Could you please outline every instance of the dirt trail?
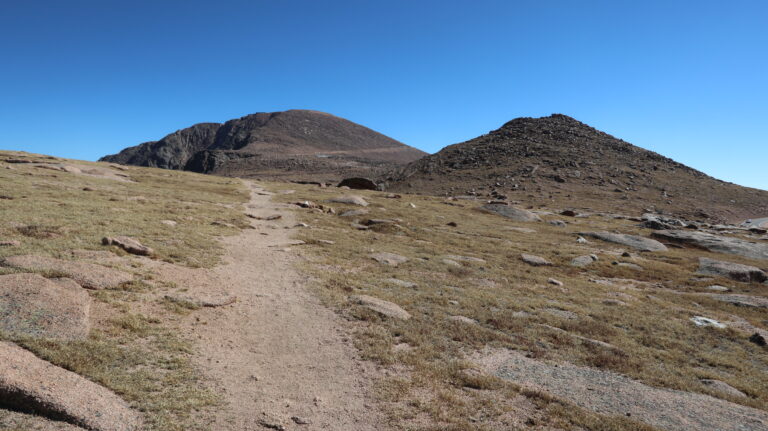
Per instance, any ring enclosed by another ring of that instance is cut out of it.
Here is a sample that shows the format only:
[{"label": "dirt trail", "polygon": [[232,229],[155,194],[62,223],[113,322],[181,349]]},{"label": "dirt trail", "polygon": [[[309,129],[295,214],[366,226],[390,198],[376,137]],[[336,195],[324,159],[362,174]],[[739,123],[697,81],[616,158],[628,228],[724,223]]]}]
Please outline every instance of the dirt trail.
[{"label": "dirt trail", "polygon": [[226,263],[216,268],[210,276],[220,284],[214,289],[224,289],[238,298],[236,303],[222,307],[202,309],[194,313],[195,319],[190,328],[196,343],[196,359],[205,376],[212,381],[223,395],[225,405],[216,409],[211,426],[215,430],[253,430],[268,429],[305,430],[383,430],[381,418],[371,406],[369,390],[374,371],[370,365],[358,360],[356,350],[346,336],[345,323],[304,288],[307,280],[293,268],[297,257],[285,247],[292,242],[290,235],[296,222],[292,213],[278,204],[271,203],[269,195],[255,184],[247,183],[252,190],[252,198],[246,211],[257,218],[280,214],[283,218],[272,221],[253,220],[254,228],[224,240],[227,248]]}]

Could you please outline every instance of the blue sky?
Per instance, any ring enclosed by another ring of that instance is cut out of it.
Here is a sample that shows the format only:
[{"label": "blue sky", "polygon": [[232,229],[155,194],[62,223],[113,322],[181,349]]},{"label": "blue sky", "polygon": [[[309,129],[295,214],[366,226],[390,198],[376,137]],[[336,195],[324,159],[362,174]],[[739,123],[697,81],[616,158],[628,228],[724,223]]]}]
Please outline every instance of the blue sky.
[{"label": "blue sky", "polygon": [[654,150],[716,177],[768,190],[768,3],[763,1],[452,1],[288,1],[78,1],[42,1],[5,1],[0,4],[0,147],[91,160],[141,142],[156,139],[197,122],[222,121],[255,112],[302,108],[321,110],[349,119],[429,152],[488,132],[515,117],[564,113],[642,147]]}]

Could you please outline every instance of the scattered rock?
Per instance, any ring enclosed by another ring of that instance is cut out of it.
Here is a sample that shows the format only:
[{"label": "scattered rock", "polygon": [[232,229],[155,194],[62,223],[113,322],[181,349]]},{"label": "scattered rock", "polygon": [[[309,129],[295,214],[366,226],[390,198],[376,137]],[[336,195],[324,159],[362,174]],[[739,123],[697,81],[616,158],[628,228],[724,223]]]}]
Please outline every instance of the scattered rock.
[{"label": "scattered rock", "polygon": [[448,316],[447,320],[466,324],[470,324],[474,325],[478,323],[477,321],[468,317],[459,315],[454,315],[456,316]]},{"label": "scattered rock", "polygon": [[718,392],[732,396],[739,397],[746,397],[747,395],[741,391],[726,383],[719,380],[709,379],[701,379],[701,383],[707,387]]},{"label": "scattered rock", "polygon": [[450,259],[456,261],[472,262],[477,263],[483,263],[487,262],[485,260],[481,258],[465,256],[457,255],[446,255],[445,258]]},{"label": "scattered rock", "polygon": [[397,286],[405,288],[416,288],[418,285],[415,283],[407,281],[397,279],[393,278],[383,280],[391,284],[397,285]]},{"label": "scattered rock", "polygon": [[589,232],[581,233],[581,235],[591,237],[605,241],[624,245],[643,251],[667,251],[667,247],[655,240],[633,235],[612,233],[603,231],[604,232]]},{"label": "scattered rock", "polygon": [[695,316],[690,319],[696,326],[703,327],[713,327],[723,329],[727,327],[726,325],[713,319],[701,316]]},{"label": "scattered rock", "polygon": [[567,223],[565,221],[559,220],[552,220],[548,222],[551,225],[558,227],[563,227],[567,226]]},{"label": "scattered rock", "polygon": [[500,215],[513,221],[526,222],[538,222],[542,220],[538,215],[526,210],[503,204],[488,204],[481,207],[482,210]]},{"label": "scattered rock", "polygon": [[455,222],[449,222],[445,225],[452,227],[458,227],[458,224]]},{"label": "scattered rock", "polygon": [[161,220],[160,223],[167,226],[172,227],[173,227],[177,226],[177,222],[172,220]]},{"label": "scattered rock", "polygon": [[61,279],[49,280],[37,274],[25,273],[23,274],[12,274],[0,276],[0,331],[8,334],[39,338],[48,338],[70,340],[87,338],[90,327],[89,319],[91,299],[87,292],[71,279]]},{"label": "scattered rock", "polygon": [[625,306],[628,304],[625,302],[620,300],[614,299],[606,299],[601,302],[605,305],[612,306]]},{"label": "scattered rock", "polygon": [[385,316],[398,319],[405,320],[410,319],[411,315],[406,311],[396,304],[377,298],[366,295],[356,295],[349,298],[351,302],[365,307]]},{"label": "scattered rock", "polygon": [[571,266],[580,267],[584,267],[589,265],[598,260],[598,257],[593,254],[591,255],[587,255],[581,256],[574,258],[571,262]]},{"label": "scattered rock", "polygon": [[127,404],[115,394],[83,377],[38,358],[33,354],[9,342],[0,342],[0,406],[38,414],[52,419],[61,420],[95,431],[132,431],[140,428],[141,420],[138,414],[130,409]]},{"label": "scattered rock", "polygon": [[712,285],[705,288],[712,291],[718,291],[723,292],[731,290],[727,287],[718,285]]},{"label": "scattered rock", "polygon": [[546,281],[550,284],[557,286],[563,286],[563,282],[553,278],[550,278]]},{"label": "scattered rock", "polygon": [[627,262],[621,262],[615,261],[611,264],[621,267],[623,267],[640,271],[645,269],[639,265],[633,263]]},{"label": "scattered rock", "polygon": [[559,214],[561,215],[569,217],[576,217],[577,215],[577,213],[575,211],[571,210],[564,210]]},{"label": "scattered rock", "polygon": [[336,187],[349,187],[350,189],[363,190],[378,190],[377,184],[373,181],[367,178],[357,177],[352,178],[348,178],[341,181]]},{"label": "scattered rock", "polygon": [[369,211],[365,209],[358,209],[356,210],[348,210],[338,215],[341,217],[355,217],[364,215],[368,214]]},{"label": "scattered rock", "polygon": [[447,265],[450,266],[457,267],[461,267],[462,265],[458,262],[454,260],[449,259],[445,258],[447,259],[442,259],[442,262]]},{"label": "scattered rock", "polygon": [[296,416],[292,416],[291,419],[293,422],[299,425],[307,425],[312,423],[307,419],[305,419],[301,417]]},{"label": "scattered rock", "polygon": [[380,263],[391,266],[397,266],[408,261],[408,258],[392,253],[385,252],[381,253],[377,253],[371,254],[368,256]]},{"label": "scattered rock", "polygon": [[707,294],[705,295],[717,300],[738,306],[758,308],[768,308],[768,298],[764,297],[755,296],[739,294]]},{"label": "scattered rock", "polygon": [[95,289],[115,288],[121,284],[134,280],[132,275],[121,271],[95,264],[58,259],[39,255],[19,255],[8,257],[3,261],[2,265],[29,271],[49,271],[59,273],[72,279],[84,288]]},{"label": "scattered rock", "polygon": [[760,269],[752,266],[722,261],[701,257],[699,260],[699,267],[697,271],[698,274],[722,276],[738,281],[745,282],[763,282],[768,280],[768,275]]},{"label": "scattered rock", "polygon": [[554,316],[569,320],[574,320],[578,319],[578,315],[572,311],[564,310],[556,308],[546,308],[541,311],[543,311]]},{"label": "scattered rock", "polygon": [[521,254],[521,259],[526,263],[533,266],[547,266],[552,265],[552,263],[541,257],[533,255],[527,254]]},{"label": "scattered rock", "polygon": [[536,233],[537,231],[533,229],[528,228],[514,227],[510,227],[508,226],[503,229],[508,230],[521,233]]},{"label": "scattered rock", "polygon": [[584,238],[580,236],[578,236],[576,242],[580,244],[585,244],[589,242]]},{"label": "scattered rock", "polygon": [[329,199],[329,202],[356,205],[365,207],[370,204],[363,198],[359,196],[351,195],[346,195]]},{"label": "scattered rock", "polygon": [[196,307],[203,307],[212,308],[230,305],[237,302],[237,297],[233,295],[204,296],[200,297],[196,297],[185,295],[165,295],[165,298],[170,301],[183,304],[190,304]]},{"label": "scattered rock", "polygon": [[768,260],[768,244],[757,243],[731,237],[716,235],[699,231],[681,230],[661,230],[653,233],[653,237],[676,243],[704,249],[709,251],[737,255],[754,259],[763,259]]},{"label": "scattered rock", "polygon": [[143,245],[136,239],[125,236],[118,236],[116,237],[105,237],[101,240],[103,245],[114,245],[119,247],[129,253],[142,256],[150,256],[154,254],[154,250],[151,248]]}]

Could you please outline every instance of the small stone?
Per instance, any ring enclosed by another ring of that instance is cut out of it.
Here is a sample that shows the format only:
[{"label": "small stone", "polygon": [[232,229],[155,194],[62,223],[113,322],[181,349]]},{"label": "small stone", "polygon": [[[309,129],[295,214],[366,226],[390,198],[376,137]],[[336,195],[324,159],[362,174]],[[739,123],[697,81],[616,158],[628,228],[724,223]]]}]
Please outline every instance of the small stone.
[{"label": "small stone", "polygon": [[449,222],[445,225],[452,227],[456,227],[459,225],[455,222]]},{"label": "small stone", "polygon": [[465,316],[456,315],[454,316],[449,316],[447,319],[450,321],[462,323],[467,324],[475,324],[479,323],[475,320]]},{"label": "small stone", "polygon": [[581,256],[574,258],[571,262],[571,266],[580,267],[584,267],[589,265],[598,260],[597,256],[595,255],[583,255],[585,256]]},{"label": "small stone", "polygon": [[576,243],[585,244],[589,242],[584,238],[580,236],[578,236],[576,241],[578,242]]},{"label": "small stone", "polygon": [[707,288],[705,289],[709,290],[722,292],[731,290],[727,287],[718,285],[713,285],[705,287]]},{"label": "small stone", "polygon": [[409,259],[403,256],[391,253],[384,252],[382,253],[373,253],[368,256],[373,259],[382,264],[393,266],[397,266],[408,261]]},{"label": "small stone", "polygon": [[114,245],[119,247],[129,253],[144,256],[149,256],[155,253],[152,248],[143,245],[135,239],[124,236],[118,236],[116,237],[105,237],[101,240],[103,245]]},{"label": "small stone", "polygon": [[364,207],[370,204],[363,198],[359,196],[351,195],[342,196],[329,199],[329,202],[346,204],[362,206]]},{"label": "small stone", "polygon": [[177,222],[172,220],[161,220],[160,223],[170,227],[175,227],[177,224]]},{"label": "small stone", "polygon": [[309,420],[296,416],[292,416],[291,418],[293,422],[299,425],[307,425],[311,423]]},{"label": "small stone", "polygon": [[449,266],[457,267],[461,267],[462,265],[458,262],[454,260],[450,259],[442,259],[442,263],[443,263]]},{"label": "small stone", "polygon": [[726,328],[726,325],[717,321],[713,319],[701,316],[695,316],[690,319],[696,326],[703,327],[713,327],[721,329]]},{"label": "small stone", "polygon": [[552,265],[552,263],[541,257],[533,255],[527,254],[521,254],[521,259],[526,263],[533,266],[548,266]]},{"label": "small stone", "polygon": [[366,295],[356,295],[349,298],[351,302],[365,307],[387,317],[390,317],[402,320],[407,320],[412,316],[406,311],[396,304],[377,298]]},{"label": "small stone", "polygon": [[397,279],[394,278],[390,278],[385,280],[386,282],[405,288],[416,288],[418,285],[415,283]]},{"label": "small stone", "polygon": [[557,286],[563,286],[563,282],[553,278],[550,278],[546,281],[550,284]]}]

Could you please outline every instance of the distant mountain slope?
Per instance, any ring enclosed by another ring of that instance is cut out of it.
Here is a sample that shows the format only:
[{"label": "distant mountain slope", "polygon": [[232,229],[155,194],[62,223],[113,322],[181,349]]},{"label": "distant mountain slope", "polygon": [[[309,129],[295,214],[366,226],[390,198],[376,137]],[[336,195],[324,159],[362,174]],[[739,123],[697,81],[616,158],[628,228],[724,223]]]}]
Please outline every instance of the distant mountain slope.
[{"label": "distant mountain slope", "polygon": [[159,140],[124,149],[119,154],[102,157],[101,161],[133,165],[187,170],[204,173],[258,177],[274,177],[296,179],[337,179],[346,175],[368,175],[416,160],[426,154],[356,123],[322,112],[303,110],[291,110],[271,113],[257,113],[222,123],[201,123],[173,133]]},{"label": "distant mountain slope", "polygon": [[393,172],[387,182],[387,190],[446,195],[474,194],[490,197],[502,195],[542,205],[581,208],[622,212],[652,210],[691,217],[736,221],[751,217],[768,216],[768,192],[723,182],[661,155],[630,144],[564,115],[555,114],[548,117],[514,119],[496,130],[466,142],[449,146],[435,154],[427,156]]}]

